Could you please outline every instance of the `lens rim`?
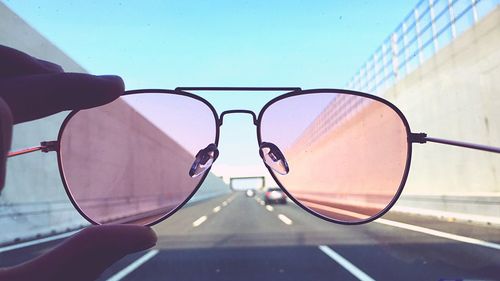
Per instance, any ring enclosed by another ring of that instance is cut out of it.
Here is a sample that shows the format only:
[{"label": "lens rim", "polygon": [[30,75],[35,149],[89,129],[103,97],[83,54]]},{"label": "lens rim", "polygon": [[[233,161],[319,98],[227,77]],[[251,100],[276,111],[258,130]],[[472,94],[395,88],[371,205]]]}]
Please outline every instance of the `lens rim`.
[{"label": "lens rim", "polygon": [[322,89],[295,90],[281,95],[274,98],[265,104],[263,108],[259,112],[256,125],[257,135],[257,139],[259,146],[263,143],[261,132],[262,119],[267,109],[277,102],[287,98],[310,94],[327,93],[349,95],[362,97],[374,100],[383,103],[395,111],[400,118],[406,130],[407,148],[407,154],[404,172],[399,186],[396,193],[387,206],[376,214],[366,219],[350,222],[331,218],[321,214],[309,208],[296,199],[288,192],[286,188],[279,180],[271,168],[266,165],[267,169],[280,188],[284,191],[291,200],[309,213],[317,217],[330,222],[345,225],[357,225],[367,223],[379,218],[389,211],[392,208],[399,198],[404,188],[408,177],[411,164],[412,148],[413,143],[410,137],[412,134],[408,121],[400,109],[390,102],[378,96],[362,92],[350,90],[321,88]]},{"label": "lens rim", "polygon": [[[104,224],[96,221],[85,214],[85,212],[81,209],[72,195],[63,170],[63,163],[60,146],[65,129],[71,120],[80,110],[72,110],[66,117],[61,125],[58,134],[57,142],[59,145],[57,151],[57,158],[59,173],[62,182],[66,193],[74,208],[78,211],[80,215],[93,225],[100,225]],[[177,89],[176,90],[162,89],[140,89],[136,90],[125,91],[121,96],[125,96],[137,94],[170,94],[183,96],[197,100],[205,104],[210,110],[214,116],[215,134],[215,138],[214,142],[216,146],[218,146],[220,133],[220,120],[217,112],[213,106],[203,98],[197,95]],[[211,167],[209,167],[202,176],[194,189],[184,201],[171,211],[157,219],[147,224],[142,225],[149,227],[161,222],[177,212],[181,208],[191,199],[201,186],[211,169]]]}]

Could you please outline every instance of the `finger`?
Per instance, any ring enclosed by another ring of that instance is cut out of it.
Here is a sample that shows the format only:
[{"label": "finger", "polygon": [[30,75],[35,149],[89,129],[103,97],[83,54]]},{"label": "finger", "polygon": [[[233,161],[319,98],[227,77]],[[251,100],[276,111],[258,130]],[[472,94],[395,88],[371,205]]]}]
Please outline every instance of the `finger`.
[{"label": "finger", "polygon": [[7,155],[11,145],[12,129],[13,122],[11,112],[9,108],[5,102],[0,97],[0,194],[5,184],[6,168],[6,163]]},{"label": "finger", "polygon": [[37,59],[29,55],[15,49],[0,45],[0,60],[2,63],[0,66],[0,76],[4,77],[22,75],[61,72],[63,71],[61,67],[55,64],[45,61]]},{"label": "finger", "polygon": [[122,79],[117,76],[95,76],[87,74],[75,73],[56,73],[6,78],[0,80],[0,95],[10,107],[12,112],[15,123],[23,122],[38,119],[64,110],[83,109],[89,108],[105,104],[114,100],[124,93],[124,84]]},{"label": "finger", "polygon": [[60,72],[64,72],[64,70],[60,65],[47,61],[39,59],[36,59],[41,66],[50,73],[50,72],[55,73]]},{"label": "finger", "polygon": [[40,257],[25,264],[14,267],[3,272],[4,276],[8,276],[16,280],[94,280],[109,266],[126,255],[135,252],[147,249],[155,245],[157,237],[151,228],[142,226],[124,225],[108,225],[104,226],[95,226],[87,228],[83,230],[50,252]]}]

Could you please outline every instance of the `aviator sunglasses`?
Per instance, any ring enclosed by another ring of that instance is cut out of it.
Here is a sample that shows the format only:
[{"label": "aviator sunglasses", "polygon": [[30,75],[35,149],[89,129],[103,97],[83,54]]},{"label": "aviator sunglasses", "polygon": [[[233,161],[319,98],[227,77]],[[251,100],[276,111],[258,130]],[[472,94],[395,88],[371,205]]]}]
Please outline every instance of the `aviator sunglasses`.
[{"label": "aviator sunglasses", "polygon": [[[174,90],[148,89],[126,91],[123,96],[109,104],[89,109],[71,111],[62,124],[56,141],[45,141],[39,146],[8,153],[10,157],[36,151],[56,151],[60,175],[67,194],[75,208],[92,224],[124,223],[151,226],[169,217],[186,204],[199,188],[209,173],[211,166],[218,156],[219,131],[225,115],[235,113],[250,114],[256,127],[258,151],[272,177],[289,198],[309,213],[331,222],[343,224],[359,224],[371,221],[383,215],[393,206],[401,194],[409,173],[413,144],[431,142],[500,153],[500,148],[435,138],[412,132],[404,115],[396,106],[381,97],[361,92],[338,89],[308,89],[281,87],[181,87]],[[285,93],[266,103],[257,116],[253,111],[241,109],[224,111],[219,115],[210,103],[189,91],[279,91]]]}]

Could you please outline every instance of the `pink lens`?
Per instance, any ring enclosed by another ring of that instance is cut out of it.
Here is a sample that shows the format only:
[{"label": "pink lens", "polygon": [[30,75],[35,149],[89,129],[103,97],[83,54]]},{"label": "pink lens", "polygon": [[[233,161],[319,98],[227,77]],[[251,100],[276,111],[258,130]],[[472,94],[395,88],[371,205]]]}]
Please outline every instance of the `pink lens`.
[{"label": "pink lens", "polygon": [[265,158],[266,163],[277,180],[302,206],[323,217],[340,222],[349,223],[356,223],[368,220],[381,213],[393,202],[406,178],[409,149],[407,138],[407,130],[402,118],[393,108],[383,102],[367,97],[342,93],[312,93],[287,97],[271,104],[262,115],[260,128],[261,142],[274,144],[282,153],[288,166],[289,171],[285,173],[280,172]]},{"label": "pink lens", "polygon": [[[189,173],[198,152],[216,141],[216,127],[214,115],[210,107],[200,100],[182,95],[158,93],[144,93],[124,96],[108,105],[78,112],[66,123],[60,139],[60,159],[68,193],[81,212],[95,223],[125,223],[143,225],[149,225],[169,214],[187,200],[203,180],[205,176],[191,177]],[[205,175],[209,167],[205,167],[205,171],[200,174]]]}]

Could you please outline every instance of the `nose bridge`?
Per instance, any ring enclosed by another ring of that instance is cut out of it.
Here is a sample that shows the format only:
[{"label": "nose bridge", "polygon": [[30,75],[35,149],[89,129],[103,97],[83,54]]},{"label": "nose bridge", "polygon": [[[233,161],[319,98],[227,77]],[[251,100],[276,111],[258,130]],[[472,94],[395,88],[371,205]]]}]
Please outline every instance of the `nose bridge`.
[{"label": "nose bridge", "polygon": [[227,110],[222,112],[219,118],[220,122],[219,126],[223,124],[224,115],[229,114],[250,114],[252,117],[254,126],[255,125],[257,125],[257,117],[255,113],[253,111],[249,110],[240,109],[237,109],[233,110]]}]

